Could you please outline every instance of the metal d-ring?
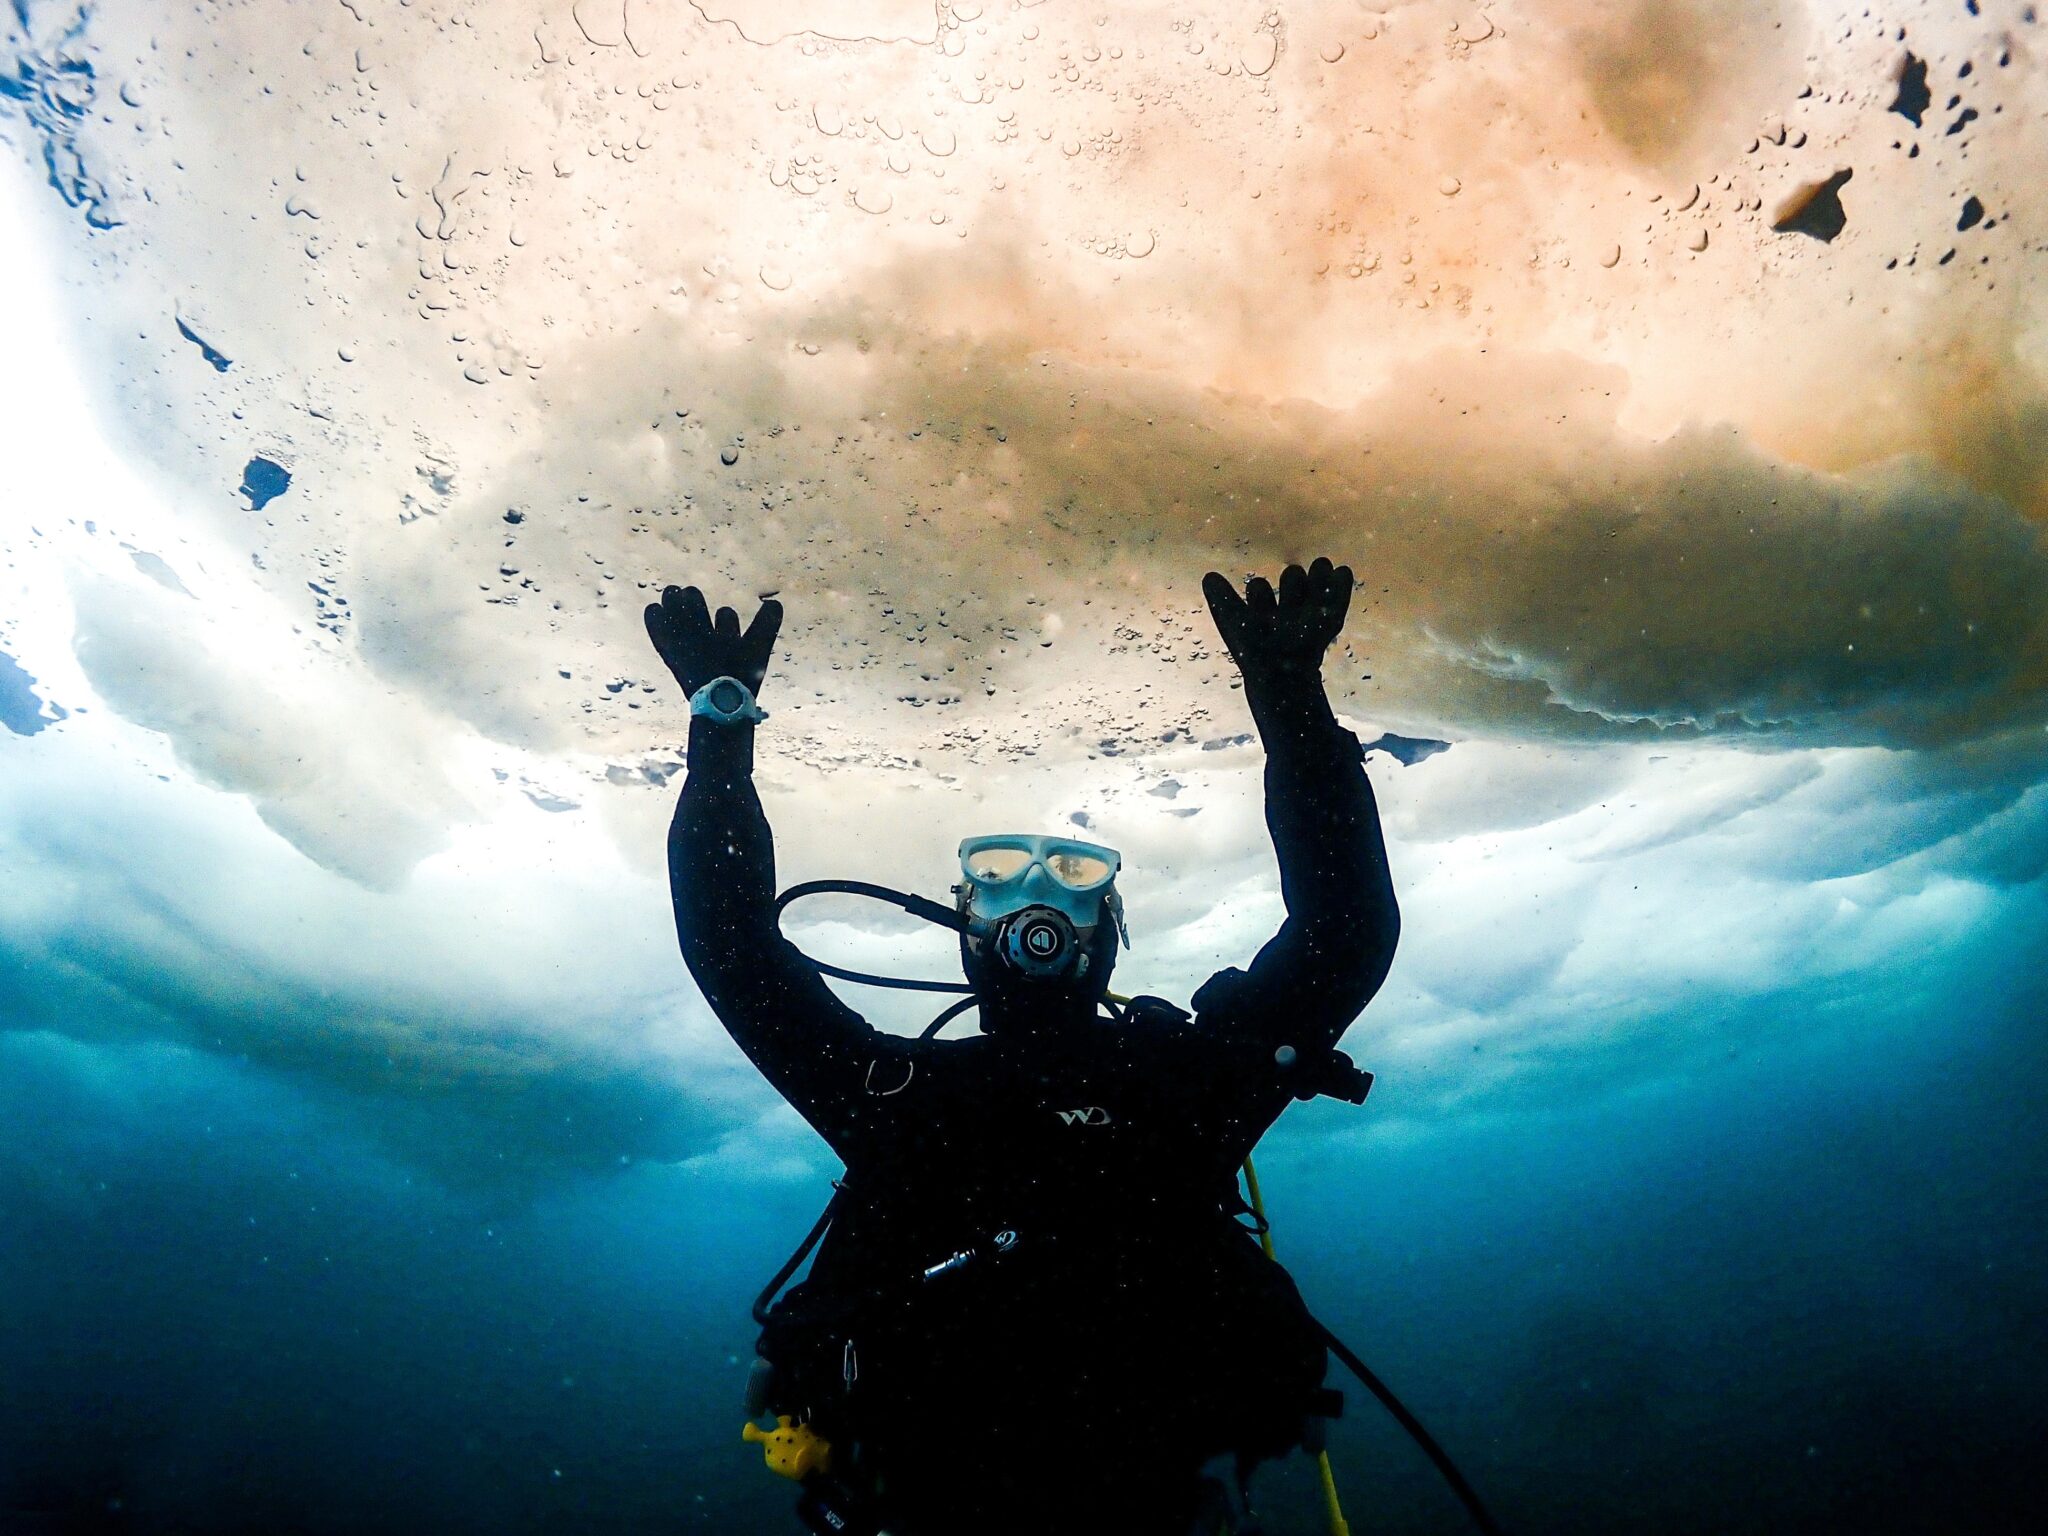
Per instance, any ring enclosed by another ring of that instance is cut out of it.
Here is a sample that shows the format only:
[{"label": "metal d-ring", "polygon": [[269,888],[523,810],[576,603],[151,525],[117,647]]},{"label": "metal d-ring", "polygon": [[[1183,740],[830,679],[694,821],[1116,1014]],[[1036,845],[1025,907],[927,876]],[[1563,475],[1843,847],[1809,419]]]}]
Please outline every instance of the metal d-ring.
[{"label": "metal d-ring", "polygon": [[902,1082],[893,1088],[877,1089],[872,1082],[875,1069],[879,1063],[879,1058],[870,1061],[864,1081],[864,1088],[872,1095],[882,1097],[892,1096],[905,1090],[914,1078],[916,1063],[914,1059],[906,1061],[906,1074]]}]

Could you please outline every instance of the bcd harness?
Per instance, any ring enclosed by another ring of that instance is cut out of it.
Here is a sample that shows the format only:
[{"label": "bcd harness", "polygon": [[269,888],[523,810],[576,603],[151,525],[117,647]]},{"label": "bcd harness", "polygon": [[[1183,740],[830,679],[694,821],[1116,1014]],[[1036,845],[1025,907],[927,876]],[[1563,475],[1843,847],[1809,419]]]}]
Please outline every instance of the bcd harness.
[{"label": "bcd harness", "polygon": [[[880,1530],[859,1491],[835,1470],[832,1443],[816,1424],[823,1402],[793,1401],[775,1366],[774,1335],[801,1328],[805,1320],[775,1305],[779,1296],[840,1214],[850,1189],[842,1178],[809,1232],[757,1296],[751,1314],[764,1331],[747,1389],[744,1441],[761,1444],[769,1469],[802,1485],[798,1514],[820,1536],[873,1536]],[[1311,1315],[1307,1318],[1322,1344],[1350,1369],[1428,1456],[1482,1533],[1498,1536],[1500,1528],[1463,1475],[1426,1429],[1354,1352]],[[1323,1096],[1363,1105],[1374,1079],[1340,1049],[1304,1053],[1283,1044],[1273,1056],[1281,1081],[1298,1101]],[[1026,1243],[1016,1228],[995,1227],[931,1257],[917,1272],[916,1284],[940,1283],[962,1271],[1005,1262]],[[959,914],[925,898],[862,882],[827,880],[804,883],[782,893],[774,907],[776,918],[795,899],[829,890],[887,901],[938,925],[960,929]],[[1276,1259],[1255,1168],[1249,1156],[1243,1164],[1244,1190],[1232,1179],[1215,1209],[1257,1240],[1268,1260]],[[811,960],[823,974],[888,988],[967,993],[932,1020],[922,1033],[927,1040],[976,1001],[971,984],[876,976]],[[1108,994],[1104,1005],[1118,1022],[1153,1020],[1185,1024],[1193,1015],[1162,998]],[[1313,1445],[1332,1536],[1348,1536],[1325,1448]],[[853,1388],[860,1370],[857,1342],[848,1333],[843,1339],[837,1375],[841,1395]],[[1341,1406],[1341,1394],[1319,1387],[1304,1408],[1316,1419],[1334,1417]],[[1225,972],[1209,984],[1234,985],[1236,973]],[[772,1411],[776,1427],[765,1430],[758,1421]],[[804,1396],[811,1396],[818,1384],[806,1382]]]}]

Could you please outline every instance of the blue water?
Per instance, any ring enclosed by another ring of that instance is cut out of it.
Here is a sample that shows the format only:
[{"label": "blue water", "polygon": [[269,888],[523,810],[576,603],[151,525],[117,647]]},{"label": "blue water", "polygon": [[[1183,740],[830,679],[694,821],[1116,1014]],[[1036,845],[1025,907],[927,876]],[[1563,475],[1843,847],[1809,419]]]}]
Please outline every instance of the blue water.
[{"label": "blue water", "polygon": [[[1409,1399],[1517,1532],[2037,1531],[2048,1504],[2048,1255],[2045,988],[2008,946],[2048,934],[2038,899],[1978,947],[1984,985],[1949,989],[1943,1011],[1843,1019],[1822,996],[1773,998],[1735,1048],[1673,1054],[1673,1072],[1609,1091],[1526,1089],[1509,1110],[1406,1120],[1399,1077],[1383,1078],[1366,1111],[1319,1103],[1294,1113],[1262,1154],[1278,1239],[1313,1304]],[[655,1163],[510,1181],[447,1160],[434,1175],[398,1153],[378,1105],[320,1095],[235,1061],[164,1045],[82,1044],[40,1032],[0,1036],[0,1506],[0,1531],[791,1531],[787,1493],[736,1440],[748,1297],[815,1214],[821,1180],[753,1184]],[[1332,1453],[1359,1532],[1455,1531],[1462,1518],[1411,1445],[1356,1391]],[[1306,1467],[1263,1474],[1275,1536],[1320,1530]]]}]

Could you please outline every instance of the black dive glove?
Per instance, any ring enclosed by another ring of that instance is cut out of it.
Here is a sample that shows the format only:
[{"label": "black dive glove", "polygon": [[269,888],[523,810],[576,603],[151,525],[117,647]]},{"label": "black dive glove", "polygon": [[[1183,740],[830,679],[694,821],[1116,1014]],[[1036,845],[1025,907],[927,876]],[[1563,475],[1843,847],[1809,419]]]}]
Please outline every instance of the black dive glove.
[{"label": "black dive glove", "polygon": [[1278,592],[1261,576],[1250,576],[1242,597],[1228,578],[1212,570],[1202,582],[1212,617],[1243,678],[1247,701],[1263,733],[1298,716],[1303,706],[1323,703],[1321,667],[1324,654],[1343,627],[1354,582],[1349,566],[1335,566],[1326,558],[1317,558],[1308,569],[1289,564],[1280,577]]},{"label": "black dive glove", "polygon": [[720,677],[732,677],[758,695],[783,615],[782,605],[772,598],[764,601],[744,633],[735,609],[720,608],[714,621],[703,593],[695,587],[665,587],[661,601],[645,608],[645,621],[651,641],[688,696],[693,696],[706,684]]},{"label": "black dive glove", "polygon": [[[661,601],[645,608],[645,621],[651,641],[693,703],[689,756],[694,777],[701,767],[717,777],[743,777],[752,770],[752,722],[760,713],[750,700],[723,700],[714,689],[711,702],[723,710],[743,701],[744,711],[714,719],[696,709],[698,691],[719,678],[732,678],[743,684],[750,695],[758,694],[782,619],[782,604],[772,599],[765,600],[743,633],[735,609],[719,608],[715,621],[699,588],[665,587]],[[724,692],[738,695],[728,684]]]}]

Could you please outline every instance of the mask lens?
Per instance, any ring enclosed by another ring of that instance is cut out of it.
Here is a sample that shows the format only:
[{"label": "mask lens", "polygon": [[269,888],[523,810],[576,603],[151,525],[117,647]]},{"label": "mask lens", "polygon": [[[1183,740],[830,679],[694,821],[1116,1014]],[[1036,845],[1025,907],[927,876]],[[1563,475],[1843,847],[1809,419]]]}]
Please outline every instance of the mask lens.
[{"label": "mask lens", "polygon": [[1029,866],[1032,856],[1027,850],[1015,848],[989,848],[969,852],[963,859],[963,866],[966,873],[972,880],[999,883],[1014,878]]},{"label": "mask lens", "polygon": [[1081,890],[1097,885],[1108,879],[1113,872],[1112,865],[1098,856],[1071,851],[1061,851],[1048,854],[1045,865],[1056,880],[1070,889]]}]

